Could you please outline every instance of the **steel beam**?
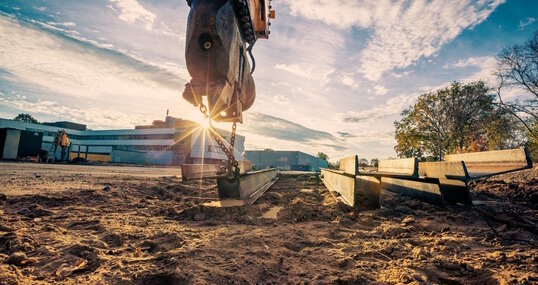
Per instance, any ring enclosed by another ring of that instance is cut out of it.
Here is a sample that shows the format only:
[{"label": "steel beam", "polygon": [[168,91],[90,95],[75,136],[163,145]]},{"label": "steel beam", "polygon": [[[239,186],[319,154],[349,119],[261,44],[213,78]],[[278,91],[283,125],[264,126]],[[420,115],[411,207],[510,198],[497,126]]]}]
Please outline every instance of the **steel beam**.
[{"label": "steel beam", "polygon": [[419,175],[425,177],[429,178],[446,179],[453,179],[458,180],[465,181],[469,180],[469,175],[467,171],[465,163],[461,161],[454,162],[419,162]]},{"label": "steel beam", "polygon": [[339,164],[339,170],[347,174],[353,175],[357,175],[358,173],[358,159],[357,155],[352,155],[354,156],[351,156],[340,159]]},{"label": "steel beam", "polygon": [[534,167],[527,148],[520,148],[518,149],[504,150],[480,152],[460,154],[445,155],[445,161],[450,162],[464,162],[470,177],[470,179],[475,179],[526,169]]},{"label": "steel beam", "polygon": [[407,176],[414,177],[418,176],[418,163],[416,158],[407,158],[405,159],[381,160],[378,163],[378,168],[377,172],[383,176]]},{"label": "steel beam", "polygon": [[220,199],[240,199],[249,204],[253,203],[278,180],[279,170],[275,168],[258,171],[248,172],[244,174],[240,175],[238,179],[231,179],[224,177],[217,178],[217,182],[218,194]]},{"label": "steel beam", "polygon": [[209,178],[217,178],[217,173],[220,169],[220,165],[216,164],[181,164],[181,173],[183,181],[189,180]]},{"label": "steel beam", "polygon": [[321,169],[322,181],[331,194],[339,201],[351,207],[356,210],[373,209],[379,208],[380,182],[376,177],[349,174],[342,170]]},{"label": "steel beam", "polygon": [[[220,169],[220,164],[182,164],[181,167],[181,174],[184,181],[188,180],[205,179],[218,178],[218,172]],[[252,170],[252,163],[246,160],[242,160],[238,161],[240,172],[240,174],[244,174]]]},{"label": "steel beam", "polygon": [[418,181],[408,180],[389,177],[381,177],[381,188],[385,190],[390,191],[402,195],[409,196],[415,198],[437,205],[442,206],[444,205],[444,201],[442,193],[439,184],[434,182]]}]

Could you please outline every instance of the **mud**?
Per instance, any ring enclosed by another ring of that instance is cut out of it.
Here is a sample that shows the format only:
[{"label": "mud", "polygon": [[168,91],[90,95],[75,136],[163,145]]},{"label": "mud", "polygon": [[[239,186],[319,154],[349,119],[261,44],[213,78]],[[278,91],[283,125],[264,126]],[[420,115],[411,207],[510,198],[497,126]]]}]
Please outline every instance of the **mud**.
[{"label": "mud", "polygon": [[454,206],[444,209],[408,198],[383,192],[381,209],[354,214],[335,202],[315,175],[285,175],[261,198],[252,206],[229,208],[206,207],[201,204],[217,199],[215,181],[181,182],[180,176],[159,177],[108,173],[104,167],[96,173],[57,170],[40,172],[36,168],[25,169],[23,163],[13,166],[3,165],[0,174],[0,193],[6,194],[0,201],[0,284],[211,284],[243,283],[279,284],[288,283],[311,284],[432,284],[532,284],[538,282],[538,256],[536,226],[538,215],[535,202],[537,169],[492,178],[472,184],[474,198],[477,202],[474,207]]}]

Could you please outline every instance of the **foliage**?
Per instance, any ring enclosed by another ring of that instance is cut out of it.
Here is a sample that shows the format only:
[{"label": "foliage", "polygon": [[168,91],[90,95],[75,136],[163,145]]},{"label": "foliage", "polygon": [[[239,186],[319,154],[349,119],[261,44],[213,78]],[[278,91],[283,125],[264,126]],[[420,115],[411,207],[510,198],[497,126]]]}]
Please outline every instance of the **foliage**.
[{"label": "foliage", "polygon": [[500,149],[511,147],[515,141],[515,133],[512,127],[512,122],[507,112],[498,107],[494,101],[495,96],[488,93],[488,89],[483,81],[478,81],[467,84],[455,82],[449,87],[420,95],[416,103],[402,112],[402,119],[394,123],[396,129],[395,136],[397,143],[395,149],[399,157],[417,157],[423,160],[441,160],[445,154],[451,153]]},{"label": "foliage", "polygon": [[328,168],[331,169],[339,169],[339,162],[328,162]]},{"label": "foliage", "polygon": [[38,120],[33,117],[29,114],[23,113],[21,113],[17,115],[13,120],[18,121],[30,123],[38,123]]},{"label": "foliage", "polygon": [[364,158],[360,158],[358,162],[359,166],[364,167],[369,165],[369,164],[368,160]]},{"label": "foliage", "polygon": [[328,161],[329,158],[328,155],[322,152],[318,152],[317,157],[320,159]]},{"label": "foliage", "polygon": [[371,159],[370,164],[375,167],[378,167],[379,161],[380,160],[376,158],[372,158],[374,159]]}]

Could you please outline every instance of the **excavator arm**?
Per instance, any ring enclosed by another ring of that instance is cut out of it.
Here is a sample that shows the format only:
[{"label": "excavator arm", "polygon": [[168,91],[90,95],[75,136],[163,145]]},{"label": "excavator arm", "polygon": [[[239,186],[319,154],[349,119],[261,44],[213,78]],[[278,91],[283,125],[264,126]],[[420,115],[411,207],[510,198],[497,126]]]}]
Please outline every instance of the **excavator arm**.
[{"label": "excavator arm", "polygon": [[183,98],[198,108],[203,105],[202,97],[207,96],[209,116],[212,120],[223,122],[242,122],[242,112],[248,110],[253,104],[256,96],[254,80],[252,76],[254,61],[252,54],[252,48],[258,39],[267,39],[269,35],[270,19],[274,18],[275,13],[270,4],[271,0],[188,0],[187,2],[191,9],[189,14],[188,21],[185,52],[187,68],[192,79],[185,87]]}]

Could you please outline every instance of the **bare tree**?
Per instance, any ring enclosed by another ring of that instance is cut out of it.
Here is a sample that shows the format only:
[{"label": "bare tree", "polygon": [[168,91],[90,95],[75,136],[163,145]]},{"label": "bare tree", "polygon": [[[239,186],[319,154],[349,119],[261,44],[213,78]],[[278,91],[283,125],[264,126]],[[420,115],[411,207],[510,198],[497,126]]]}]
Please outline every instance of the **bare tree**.
[{"label": "bare tree", "polygon": [[[526,129],[530,136],[535,139],[538,137],[538,131],[535,124],[538,120],[538,31],[536,31],[531,39],[524,43],[505,48],[497,55],[497,65],[494,73],[498,79],[499,83],[497,90],[497,95],[500,105],[519,120]],[[502,99],[502,95],[503,91],[508,88],[515,88],[525,91],[527,96],[522,99],[518,99],[508,102]]]}]

